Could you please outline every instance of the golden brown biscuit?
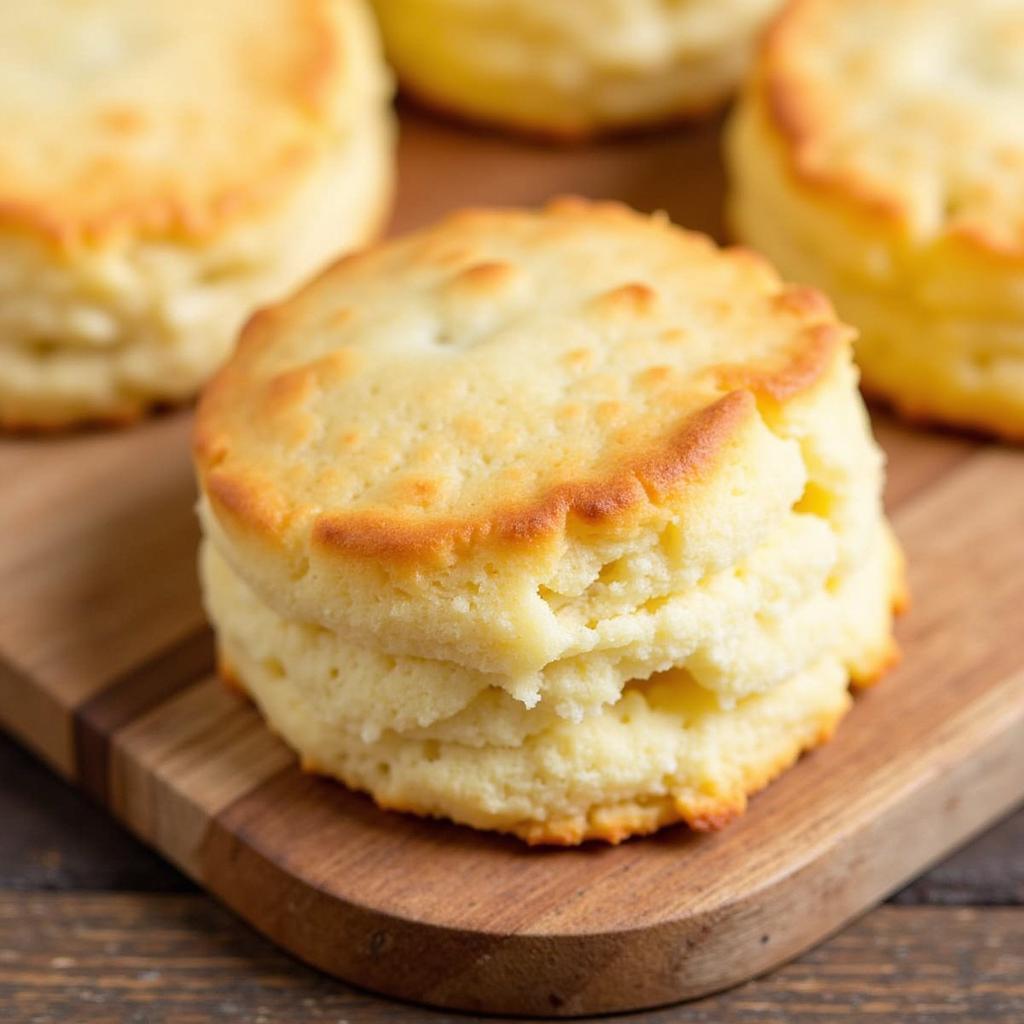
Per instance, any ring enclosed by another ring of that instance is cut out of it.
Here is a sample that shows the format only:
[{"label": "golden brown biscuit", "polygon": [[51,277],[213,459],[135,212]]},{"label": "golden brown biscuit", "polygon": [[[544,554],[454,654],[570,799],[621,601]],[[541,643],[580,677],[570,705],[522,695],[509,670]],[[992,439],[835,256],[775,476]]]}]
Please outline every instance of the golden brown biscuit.
[{"label": "golden brown biscuit", "polygon": [[371,17],[363,0],[276,0],[255,4],[243,0],[69,3],[65,0],[14,0],[0,5],[0,33],[8,51],[0,67],[0,316],[0,424],[33,427],[57,426],[82,420],[123,422],[153,404],[189,397],[225,357],[241,324],[255,307],[280,296],[333,256],[368,238],[384,216],[391,189],[391,132],[387,82]]},{"label": "golden brown biscuit", "polygon": [[682,0],[669,4],[659,0],[398,0],[374,0],[388,52],[407,90],[431,106],[462,117],[546,137],[570,139],[700,115],[720,105],[731,93],[747,66],[755,37],[781,0]]},{"label": "golden brown biscuit", "polygon": [[[901,565],[880,510],[881,465],[856,388],[847,332],[818,294],[784,285],[763,261],[614,205],[561,201],[542,211],[471,211],[342,261],[288,302],[260,313],[200,403],[195,444],[205,534],[204,589],[223,655],[275,726],[310,762],[391,804],[546,840],[620,835],[675,818],[716,821],[829,728],[843,711],[848,678],[868,680],[892,660],[891,613],[902,587]],[[692,694],[681,711],[640,684],[666,673],[665,687]],[[586,757],[565,754],[580,742]]]},{"label": "golden brown biscuit", "polygon": [[910,417],[970,427],[1017,440],[1024,440],[1024,7],[1008,0],[979,0],[967,13],[957,0],[864,1],[796,0],[770,34],[731,127],[729,150],[732,177],[731,218],[742,239],[767,254],[787,276],[826,289],[843,317],[859,328],[857,355],[867,390],[884,397]]}]

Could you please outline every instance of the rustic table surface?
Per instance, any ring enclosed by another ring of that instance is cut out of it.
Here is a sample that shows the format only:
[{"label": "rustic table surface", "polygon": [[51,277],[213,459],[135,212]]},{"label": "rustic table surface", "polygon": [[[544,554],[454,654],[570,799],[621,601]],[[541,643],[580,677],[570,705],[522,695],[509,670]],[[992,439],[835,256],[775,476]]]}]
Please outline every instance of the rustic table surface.
[{"label": "rustic table surface", "polygon": [[[315,973],[274,948],[117,826],[105,813],[0,734],[0,1021],[173,1024],[225,1021],[243,1024],[471,1020],[377,998]],[[767,1022],[824,1024],[856,1018],[882,1022],[1024,1022],[1024,814],[1020,811],[800,960],[734,990],[690,1004],[629,1017],[639,1022]],[[397,223],[404,228],[437,215],[437,183],[458,168],[474,170],[460,175],[460,201],[536,202],[560,190],[619,197],[643,208],[665,207],[679,222],[720,235],[721,182],[715,125],[589,151],[544,152],[459,132],[407,115],[403,122],[402,185]]]},{"label": "rustic table surface", "polygon": [[[317,974],[275,949],[112,822],[105,813],[0,734],[0,1021],[144,1024],[195,1024],[212,1021],[264,1024],[301,1021],[362,1022],[470,1020],[380,999]],[[1020,811],[829,941],[786,967],[731,991],[679,1007],[629,1016],[631,1022],[827,1022],[857,1019],[891,1022],[1024,1022],[1024,811]]]}]

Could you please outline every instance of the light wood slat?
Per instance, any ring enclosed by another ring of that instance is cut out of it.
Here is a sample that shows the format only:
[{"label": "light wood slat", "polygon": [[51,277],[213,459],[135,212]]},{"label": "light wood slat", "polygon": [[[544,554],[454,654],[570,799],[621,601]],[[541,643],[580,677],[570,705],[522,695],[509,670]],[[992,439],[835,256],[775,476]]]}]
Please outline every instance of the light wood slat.
[{"label": "light wood slat", "polygon": [[212,819],[232,802],[249,793],[293,760],[289,751],[264,725],[251,705],[227,691],[218,679],[208,678],[182,692],[116,733],[112,739],[110,770],[111,809],[142,838],[159,849],[183,869],[202,881],[197,854]]},{"label": "light wood slat", "polygon": [[187,447],[190,416],[182,411],[120,433],[90,433],[59,441],[53,439],[0,441],[0,473],[13,472],[17,484],[4,489],[0,513],[0,653],[69,708],[88,698],[115,678],[202,624],[194,563],[198,531],[191,509],[195,495]]},{"label": "light wood slat", "polygon": [[15,666],[0,657],[0,724],[21,742],[30,748],[62,775],[72,779],[75,774],[75,752],[73,742],[73,722],[69,710],[48,690],[39,685]]}]

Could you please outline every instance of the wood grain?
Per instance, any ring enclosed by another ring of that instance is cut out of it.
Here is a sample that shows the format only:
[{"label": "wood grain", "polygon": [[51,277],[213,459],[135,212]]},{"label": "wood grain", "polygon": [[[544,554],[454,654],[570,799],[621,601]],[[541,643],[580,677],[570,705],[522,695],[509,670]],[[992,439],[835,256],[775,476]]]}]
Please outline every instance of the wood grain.
[{"label": "wood grain", "polygon": [[194,566],[198,529],[190,509],[195,496],[186,440],[191,417],[182,413],[155,419],[132,430],[113,433],[89,432],[62,438],[8,438],[0,442],[0,479],[17,482],[3,488],[0,506],[0,705],[6,725],[65,775],[75,775],[71,717],[67,713],[203,624]]},{"label": "wood grain", "polygon": [[[302,968],[201,897],[186,895],[0,894],[0,1003],[19,1021],[136,1022],[150,1024],[323,1021],[333,1024],[395,1024],[474,1020],[479,1018],[427,1012],[409,1004],[386,1003]],[[988,910],[885,907],[863,919],[821,947],[772,974],[713,998],[644,1015],[645,1024],[806,1024],[857,1021],[1016,1024],[1024,1017],[1024,909]]]},{"label": "wood grain", "polygon": [[[1024,453],[950,435],[914,432],[879,411],[874,418],[890,460],[889,504],[911,560],[915,606],[901,630],[906,661],[882,686],[862,696],[834,743],[810,756],[754,802],[746,818],[719,835],[697,836],[680,828],[614,849],[528,851],[514,840],[380,812],[365,799],[299,773],[290,754],[246,704],[208,676],[210,650],[195,583],[193,491],[185,442],[190,416],[184,411],[121,433],[0,442],[0,472],[19,483],[0,499],[0,720],[59,769],[77,779],[141,836],[285,947],[325,969],[402,997],[462,1008],[559,1015],[647,1006],[720,988],[791,958],[896,888],[1024,797],[1024,648],[1018,635],[1024,598]],[[552,152],[406,117],[397,225],[408,228],[465,201],[534,202],[560,190],[617,196],[645,209],[666,208],[681,222],[720,233],[721,184],[715,128],[619,141],[595,148]]]}]

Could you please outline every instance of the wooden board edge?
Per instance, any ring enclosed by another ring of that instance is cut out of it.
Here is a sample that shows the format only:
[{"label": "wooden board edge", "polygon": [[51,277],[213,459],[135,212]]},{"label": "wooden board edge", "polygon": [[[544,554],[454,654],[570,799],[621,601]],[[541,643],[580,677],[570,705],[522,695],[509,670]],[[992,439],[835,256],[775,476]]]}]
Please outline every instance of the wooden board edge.
[{"label": "wooden board edge", "polygon": [[40,757],[55,771],[66,779],[74,781],[76,768],[73,713],[65,706],[45,688],[37,685],[28,673],[22,671],[10,661],[0,656],[0,726],[28,749]]},{"label": "wooden board edge", "polygon": [[788,961],[837,930],[1009,810],[1024,797],[1024,674],[1016,674],[952,720],[927,769],[916,775],[908,763],[885,805],[860,814],[850,828],[832,835],[791,872],[701,914],[675,919],[651,928],[582,935],[518,934],[507,936],[460,930],[401,918],[336,897],[286,870],[252,846],[233,824],[230,807],[212,821],[200,853],[200,882],[253,926],[304,961],[348,981],[386,995],[449,1009],[534,1016],[577,1016],[644,1009],[705,995],[733,986]]}]

